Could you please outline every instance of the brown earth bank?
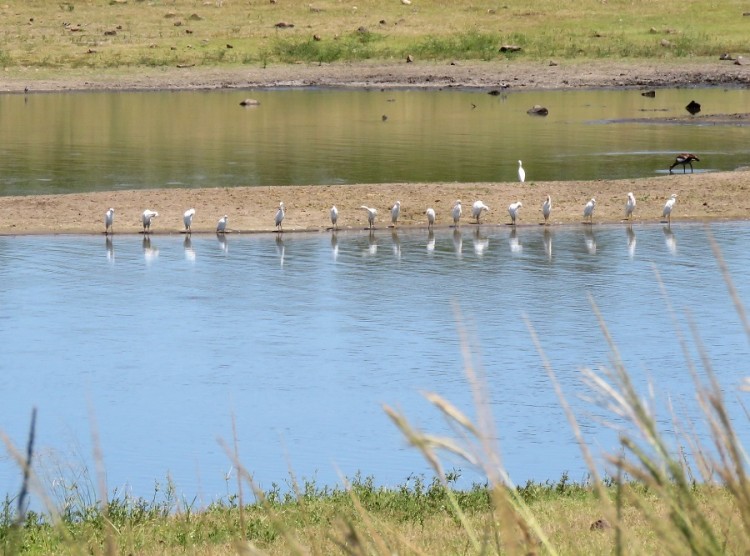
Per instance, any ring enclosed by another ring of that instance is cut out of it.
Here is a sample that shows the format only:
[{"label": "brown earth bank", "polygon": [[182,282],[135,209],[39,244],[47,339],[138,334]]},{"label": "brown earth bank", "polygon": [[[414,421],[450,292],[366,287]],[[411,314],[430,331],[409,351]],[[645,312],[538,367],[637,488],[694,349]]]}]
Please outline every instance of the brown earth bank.
[{"label": "brown earth bank", "polygon": [[254,88],[277,87],[371,87],[456,88],[541,89],[623,87],[645,87],[740,86],[750,85],[750,65],[735,65],[730,61],[702,59],[676,59],[671,60],[623,61],[610,60],[545,62],[495,62],[467,61],[423,63],[387,62],[368,62],[325,64],[299,64],[262,67],[248,66],[221,68],[194,67],[186,68],[119,68],[115,70],[64,70],[8,69],[0,75],[0,92],[84,90],[129,90]]},{"label": "brown earth bank", "polygon": [[339,210],[339,228],[361,230],[367,226],[366,212],[359,206],[364,205],[378,209],[376,228],[383,229],[391,224],[389,208],[398,200],[402,202],[398,227],[426,227],[425,209],[432,206],[437,214],[437,227],[452,225],[451,209],[456,198],[463,202],[462,225],[470,225],[470,207],[475,200],[481,200],[492,209],[481,218],[484,225],[503,225],[511,223],[506,207],[513,201],[522,201],[518,225],[537,225],[542,222],[540,207],[548,193],[553,199],[552,225],[582,223],[584,205],[593,196],[597,202],[593,220],[594,224],[622,222],[627,193],[632,190],[637,200],[634,223],[661,222],[664,202],[673,192],[678,195],[672,215],[672,221],[750,219],[750,169],[736,172],[679,174],[629,180],[562,181],[514,183],[441,183],[305,186],[246,187],[211,189],[169,189],[103,192],[76,194],[0,197],[0,234],[91,234],[104,232],[104,212],[112,206],[116,210],[114,233],[137,233],[142,230],[141,215],[146,208],[160,212],[151,227],[154,234],[180,233],[184,229],[182,215],[187,208],[196,208],[192,232],[214,232],[219,217],[228,214],[228,228],[235,233],[274,232],[274,218],[279,202],[284,201],[287,210],[283,226],[284,232],[321,231],[330,227],[329,210],[334,203]]}]

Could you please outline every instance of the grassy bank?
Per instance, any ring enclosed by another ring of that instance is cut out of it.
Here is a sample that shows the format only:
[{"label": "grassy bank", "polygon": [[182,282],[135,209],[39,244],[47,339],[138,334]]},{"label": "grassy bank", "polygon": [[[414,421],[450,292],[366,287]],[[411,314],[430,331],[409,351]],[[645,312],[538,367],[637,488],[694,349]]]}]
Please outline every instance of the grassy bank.
[{"label": "grassy bank", "polygon": [[[710,4],[697,0],[621,1],[583,0],[575,3],[552,0],[494,2],[490,0],[467,2],[413,0],[408,6],[399,1],[281,0],[226,1],[156,0],[63,1],[59,2],[11,0],[0,6],[0,64],[6,68],[108,68],[127,67],[264,65],[278,63],[403,59],[410,54],[422,60],[570,59],[675,58],[717,56],[725,52],[740,53],[746,48],[748,18],[741,15],[748,9],[744,2],[733,0]],[[501,45],[517,45],[521,50],[500,52]]]}]

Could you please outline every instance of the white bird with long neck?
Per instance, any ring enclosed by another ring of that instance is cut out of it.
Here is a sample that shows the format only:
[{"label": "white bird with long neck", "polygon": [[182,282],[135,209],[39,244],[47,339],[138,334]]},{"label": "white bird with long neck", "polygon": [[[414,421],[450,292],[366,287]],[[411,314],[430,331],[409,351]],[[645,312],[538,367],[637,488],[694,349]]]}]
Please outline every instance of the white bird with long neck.
[{"label": "white bird with long neck", "polygon": [[282,223],[285,217],[285,206],[283,202],[280,202],[275,217],[275,224],[277,231],[283,231]]},{"label": "white bird with long neck", "polygon": [[518,214],[520,208],[522,208],[522,202],[518,201],[520,202],[515,202],[509,205],[508,212],[510,216],[512,221],[512,225],[514,226],[516,225],[516,221]]},{"label": "white bird with long neck", "polygon": [[456,200],[453,206],[452,211],[452,216],[454,224],[454,227],[458,227],[462,212],[461,200]]},{"label": "white bird with long neck", "polygon": [[589,223],[592,223],[594,210],[595,210],[596,202],[595,198],[592,197],[587,203],[584,208],[584,213],[583,211],[584,218],[589,218]]},{"label": "white bird with long neck", "polygon": [[186,210],[183,216],[184,225],[187,232],[191,232],[191,227],[193,218],[196,212],[194,208],[189,208],[191,209]]},{"label": "white bird with long neck", "polygon": [[483,211],[490,211],[489,207],[484,204],[481,200],[478,200],[473,203],[472,210],[472,217],[475,218],[477,224],[479,224],[479,220]]},{"label": "white bird with long neck", "polygon": [[149,209],[145,209],[142,215],[142,220],[144,231],[144,233],[149,233],[152,221],[152,218],[160,216],[158,212]]},{"label": "white bird with long neck", "polygon": [[430,207],[425,212],[425,213],[427,217],[428,225],[428,229],[432,228],[435,222],[436,216],[435,210],[434,209]]},{"label": "white bird with long neck", "polygon": [[632,215],[636,206],[636,200],[633,193],[629,192],[627,195],[627,199],[625,209],[625,215],[628,220],[632,220]]},{"label": "white bird with long neck", "polygon": [[363,205],[359,208],[366,210],[367,212],[368,225],[369,229],[373,229],[377,213],[377,211],[375,208],[371,208]]},{"label": "white bird with long neck", "polygon": [[518,176],[519,182],[523,183],[525,182],[526,174],[524,169],[522,165],[522,161],[518,159]]},{"label": "white bird with long neck", "polygon": [[547,195],[546,199],[543,204],[541,209],[544,219],[544,224],[547,225],[549,218],[551,214],[552,206],[552,200],[550,195]]},{"label": "white bird with long neck", "polygon": [[115,208],[109,208],[105,214],[105,234],[112,232],[113,222],[114,222]]},{"label": "white bird with long neck", "polygon": [[228,221],[228,215],[225,214],[222,218],[220,218],[217,224],[216,231],[218,233],[224,233],[226,232],[226,228]]},{"label": "white bird with long neck", "polygon": [[663,209],[663,214],[662,216],[667,218],[670,225],[671,223],[671,213],[676,202],[677,194],[672,194],[670,198],[666,202]]},{"label": "white bird with long neck", "polygon": [[333,229],[336,230],[337,228],[337,223],[339,211],[335,205],[333,205],[330,210],[330,218],[332,225]]},{"label": "white bird with long neck", "polygon": [[397,223],[400,213],[401,202],[400,201],[396,201],[394,205],[391,208],[391,212],[392,226],[395,227]]}]

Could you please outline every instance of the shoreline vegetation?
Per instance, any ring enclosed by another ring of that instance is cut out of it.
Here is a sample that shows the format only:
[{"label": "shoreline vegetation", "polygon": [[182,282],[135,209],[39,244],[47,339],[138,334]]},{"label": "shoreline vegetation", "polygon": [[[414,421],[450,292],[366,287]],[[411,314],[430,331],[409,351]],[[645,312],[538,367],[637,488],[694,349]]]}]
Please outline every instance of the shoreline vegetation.
[{"label": "shoreline vegetation", "polygon": [[[628,423],[616,451],[604,455],[610,476],[602,478],[562,393],[559,397],[592,475],[586,483],[552,482],[510,488],[493,445],[496,434],[481,382],[473,373],[472,352],[460,327],[467,374],[477,402],[477,423],[434,393],[426,395],[458,432],[459,441],[414,430],[404,415],[384,408],[394,423],[434,469],[434,480],[414,479],[393,488],[376,487],[371,479],[354,478],[343,487],[294,485],[290,494],[254,489],[251,474],[237,462],[239,494],[201,509],[190,500],[176,500],[169,485],[162,498],[134,499],[91,486],[87,498],[74,493],[39,513],[24,510],[26,487],[35,496],[49,496],[18,449],[6,443],[6,449],[18,463],[22,495],[6,494],[0,519],[0,545],[5,553],[190,554],[437,554],[441,553],[574,554],[741,554],[750,546],[750,486],[746,459],[709,364],[686,361],[710,436],[707,442],[696,438],[692,423],[662,432],[648,402],[631,382],[602,323],[612,354],[612,369],[581,372],[601,405]],[[572,5],[555,1],[466,2],[287,0],[255,2],[111,0],[107,2],[32,2],[9,0],[0,7],[0,91],[21,95],[50,91],[99,91],[281,87],[457,87],[518,90],[591,87],[748,86],[746,5],[731,0],[706,8],[699,0],[630,3],[587,0]],[[379,209],[378,229],[387,228],[387,208],[401,199],[403,227],[425,227],[424,209],[434,205],[440,226],[447,226],[453,200],[461,198],[467,208],[479,198],[492,208],[483,220],[492,226],[508,223],[507,205],[523,200],[520,226],[541,223],[539,209],[547,193],[554,197],[552,224],[580,223],[587,199],[597,197],[594,224],[622,222],[627,191],[633,191],[638,202],[634,223],[658,222],[667,197],[678,193],[672,221],[746,219],[750,213],[750,170],[583,182],[479,183],[398,184],[149,190],[0,198],[0,234],[103,234],[106,209],[116,207],[115,234],[138,233],[144,208],[160,211],[153,233],[180,233],[184,209],[195,206],[194,232],[213,233],[218,217],[228,213],[230,231],[273,232],[273,216],[280,200],[286,203],[285,231],[314,231],[329,227],[328,209],[337,204],[343,230],[366,227],[362,203]],[[484,471],[488,482],[463,491],[452,488],[456,472],[445,472],[437,455],[443,450]],[[554,387],[558,384],[538,338],[530,330]],[[749,338],[750,328],[740,299],[734,301]]]}]

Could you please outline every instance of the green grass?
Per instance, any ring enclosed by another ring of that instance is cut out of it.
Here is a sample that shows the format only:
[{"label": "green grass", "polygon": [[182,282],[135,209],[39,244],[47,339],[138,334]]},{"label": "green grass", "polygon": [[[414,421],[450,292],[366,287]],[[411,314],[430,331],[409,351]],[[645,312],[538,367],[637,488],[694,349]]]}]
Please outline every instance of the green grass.
[{"label": "green grass", "polygon": [[[54,4],[40,0],[9,0],[0,7],[0,63],[4,68],[80,68],[157,67],[176,64],[206,66],[308,62],[313,63],[403,59],[407,54],[434,61],[474,59],[492,61],[510,58],[524,60],[622,58],[674,59],[715,56],[725,52],[740,53],[747,52],[747,23],[741,14],[748,9],[740,0],[707,3],[702,0],[627,1],[623,0],[566,2],[550,0],[496,2],[484,0],[454,2],[447,0],[420,1],[406,7],[397,1],[364,0],[353,4],[336,0],[265,2],[170,0],[130,0],[126,2],[80,1]],[[498,52],[503,43],[521,45],[522,51],[511,54]],[[294,27],[276,28],[279,22],[291,23]]]}]

